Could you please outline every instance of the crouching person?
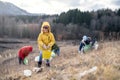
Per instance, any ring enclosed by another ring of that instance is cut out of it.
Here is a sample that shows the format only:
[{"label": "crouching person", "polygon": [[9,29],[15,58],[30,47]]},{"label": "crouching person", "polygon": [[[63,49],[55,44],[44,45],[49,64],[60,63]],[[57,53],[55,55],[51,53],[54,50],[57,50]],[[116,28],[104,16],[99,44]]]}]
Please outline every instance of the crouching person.
[{"label": "crouching person", "polygon": [[55,43],[52,47],[52,51],[59,56],[60,54],[60,50],[59,46]]},{"label": "crouching person", "polygon": [[79,47],[79,51],[78,52],[82,54],[84,53],[84,47],[86,44],[87,37],[88,36],[84,35],[80,43]]},{"label": "crouching person", "polygon": [[24,61],[24,59],[28,56],[31,51],[32,53],[33,47],[31,46],[25,46],[21,48],[20,47],[18,54],[19,65],[20,64],[25,64]]},{"label": "crouching person", "polygon": [[[39,35],[37,40],[40,53],[39,57],[38,66],[39,67],[41,67],[42,63],[42,58],[43,60],[44,56],[49,56],[52,54],[48,52],[51,52],[51,49],[53,45],[55,42],[54,35],[52,34],[50,24],[47,22],[43,22],[42,26],[41,27],[41,31]],[[45,59],[46,61],[46,66],[50,67],[50,58]],[[47,53],[48,54],[44,54],[45,50]]]}]

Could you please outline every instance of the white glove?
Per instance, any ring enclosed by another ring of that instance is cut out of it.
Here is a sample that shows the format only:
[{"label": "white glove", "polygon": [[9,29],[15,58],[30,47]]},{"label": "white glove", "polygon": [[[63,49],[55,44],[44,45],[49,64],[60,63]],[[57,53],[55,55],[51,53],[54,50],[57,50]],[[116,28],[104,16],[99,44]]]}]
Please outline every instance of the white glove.
[{"label": "white glove", "polygon": [[48,49],[51,47],[48,45],[47,48]]},{"label": "white glove", "polygon": [[42,47],[44,48],[42,49],[47,49],[47,47],[44,43]]}]

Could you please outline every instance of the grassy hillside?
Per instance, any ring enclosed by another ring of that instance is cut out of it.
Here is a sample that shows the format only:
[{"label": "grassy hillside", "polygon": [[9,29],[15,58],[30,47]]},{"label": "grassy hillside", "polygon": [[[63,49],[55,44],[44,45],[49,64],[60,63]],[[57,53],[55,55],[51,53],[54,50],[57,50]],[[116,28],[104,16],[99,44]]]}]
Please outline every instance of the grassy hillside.
[{"label": "grassy hillside", "polygon": [[[99,47],[98,50],[93,50],[89,51],[85,54],[82,55],[78,53],[78,49],[79,45],[73,45],[72,42],[67,42],[69,41],[63,42],[58,42],[58,44],[60,47],[61,51],[60,56],[56,56],[51,62],[51,66],[50,68],[46,67],[44,61],[42,67],[43,67],[43,71],[38,73],[33,72],[31,77],[25,77],[23,74],[23,70],[28,69],[32,70],[36,65],[36,63],[34,60],[35,56],[38,56],[39,54],[39,53],[36,42],[32,41],[33,42],[22,44],[20,44],[18,48],[13,49],[7,50],[0,54],[0,80],[120,80],[120,41],[110,42],[105,42],[99,43]],[[19,65],[18,63],[17,56],[17,52],[19,47],[20,47],[24,45],[31,45],[29,44],[33,45],[34,49],[33,53],[28,56],[29,61],[29,65]],[[86,71],[86,72],[92,68],[92,67],[96,66],[97,68],[97,70],[91,73],[89,73],[83,76],[80,75]]]}]

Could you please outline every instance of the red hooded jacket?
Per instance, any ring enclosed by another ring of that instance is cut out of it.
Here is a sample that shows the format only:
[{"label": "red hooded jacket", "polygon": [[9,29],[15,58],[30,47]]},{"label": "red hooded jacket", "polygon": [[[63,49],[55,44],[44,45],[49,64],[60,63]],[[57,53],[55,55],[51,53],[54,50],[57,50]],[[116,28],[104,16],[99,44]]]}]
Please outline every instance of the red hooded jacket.
[{"label": "red hooded jacket", "polygon": [[20,49],[18,53],[18,55],[23,61],[25,57],[28,56],[29,53],[32,52],[33,47],[31,46],[25,46],[21,48]]}]

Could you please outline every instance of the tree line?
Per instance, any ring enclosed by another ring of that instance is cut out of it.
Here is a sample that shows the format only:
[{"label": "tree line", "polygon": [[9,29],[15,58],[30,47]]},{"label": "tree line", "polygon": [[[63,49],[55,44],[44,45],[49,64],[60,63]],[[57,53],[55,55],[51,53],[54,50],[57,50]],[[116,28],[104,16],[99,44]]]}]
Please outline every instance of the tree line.
[{"label": "tree line", "polygon": [[59,15],[46,15],[26,16],[6,16],[4,15],[0,16],[0,37],[20,38],[24,38],[37,39],[38,35],[40,32],[41,25],[43,21],[47,21],[50,22],[52,31],[53,32],[56,39],[57,40],[75,40],[81,39],[83,35],[86,35],[94,38],[94,37],[98,39],[99,40],[104,40],[109,39],[109,40],[113,39],[115,40],[119,39],[120,35],[120,9],[113,11],[110,9],[103,9],[95,11],[90,11],[92,12],[86,11],[81,11],[78,9],[73,9],[66,12],[63,12]]},{"label": "tree line", "polygon": [[34,16],[32,15],[28,16],[28,15],[11,16],[4,15],[0,15],[0,37],[3,38],[5,37],[10,38],[25,38],[36,39],[40,31],[40,26],[43,21],[47,21],[49,20],[50,22],[49,18],[53,16],[47,15],[41,15],[43,16],[39,15]]},{"label": "tree line", "polygon": [[112,38],[118,39],[120,36],[120,9],[113,11],[110,9],[100,9],[102,10],[88,12],[88,11],[83,12],[78,9],[74,9],[70,10],[66,12],[61,13],[56,19],[57,20],[54,20],[55,23],[64,24],[67,28],[68,29],[69,27],[69,31],[66,30],[68,34],[72,29],[72,33],[70,34],[74,35],[75,40],[76,39],[78,39],[83,36],[81,35],[86,35],[98,38],[99,40],[102,36],[103,39],[114,39]]}]

